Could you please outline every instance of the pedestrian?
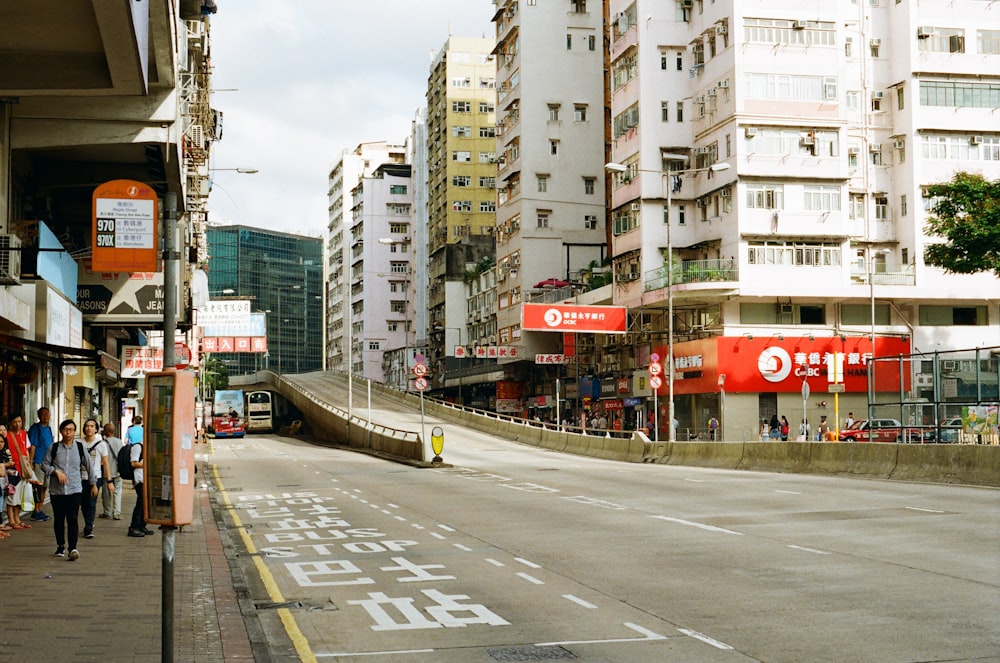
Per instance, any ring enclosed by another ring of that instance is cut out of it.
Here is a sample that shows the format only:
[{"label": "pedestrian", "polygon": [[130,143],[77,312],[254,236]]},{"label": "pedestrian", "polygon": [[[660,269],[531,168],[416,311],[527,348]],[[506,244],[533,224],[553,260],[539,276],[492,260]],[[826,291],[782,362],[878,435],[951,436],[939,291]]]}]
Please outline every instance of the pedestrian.
[{"label": "pedestrian", "polygon": [[855,420],[853,414],[853,412],[849,412],[847,417],[845,420],[845,428],[849,428],[854,424]]},{"label": "pedestrian", "polygon": [[79,531],[79,512],[85,489],[95,499],[98,493],[90,458],[84,450],[83,443],[75,439],[76,425],[72,419],[62,421],[59,427],[60,441],[54,445],[46,456],[43,465],[45,476],[49,478],[49,491],[53,512],[54,529],[57,546],[54,556],[65,558],[67,546],[69,550],[68,559],[73,562],[79,558],[77,543]]},{"label": "pedestrian", "polygon": [[102,430],[103,436],[109,448],[108,463],[110,471],[110,478],[105,478],[102,494],[102,502],[103,510],[100,517],[121,520],[122,479],[117,464],[117,456],[124,443],[121,439],[117,437],[115,425],[109,422],[105,424]]},{"label": "pedestrian", "polygon": [[34,480],[34,472],[32,468],[28,448],[27,432],[22,428],[23,418],[19,414],[12,417],[8,426],[7,443],[13,462],[13,478],[9,473],[8,481],[16,484],[13,491],[8,490],[6,497],[6,507],[9,524],[13,529],[30,529],[31,525],[22,521],[20,516],[23,511],[34,511],[33,490],[30,482]]},{"label": "pedestrian", "polygon": [[709,433],[711,441],[716,441],[718,432],[719,424],[718,420],[715,416],[711,416],[709,420],[708,425]]},{"label": "pedestrian", "polygon": [[31,521],[48,521],[50,517],[43,512],[46,495],[46,486],[42,469],[42,464],[55,439],[50,422],[50,409],[42,405],[37,411],[37,421],[30,427],[27,433],[29,443],[33,450],[32,455],[35,483],[33,483],[34,499],[34,509],[30,517]]},{"label": "pedestrian", "polygon": [[[13,469],[14,463],[7,442],[7,430],[5,425],[0,422],[0,498],[5,504],[8,488],[13,489],[9,480],[13,478]],[[13,530],[9,521],[5,507],[0,509],[0,515],[2,522],[0,525],[0,539],[7,537],[9,532]]]},{"label": "pedestrian", "polygon": [[810,434],[811,428],[809,423],[807,419],[802,419],[802,423],[800,425],[800,433],[802,441],[810,441]]},{"label": "pedestrian", "polygon": [[787,441],[789,436],[790,426],[787,418],[783,415],[781,418],[780,433],[782,441]]},{"label": "pedestrian", "polygon": [[[83,440],[94,474],[92,478],[100,492],[104,485],[104,479],[110,475],[109,457],[110,448],[99,432],[99,424],[94,418],[86,420],[83,427]],[[96,515],[98,493],[92,496],[84,495],[82,502],[82,508],[84,519],[84,526],[83,537],[89,539],[94,538],[94,530]]]},{"label": "pedestrian", "polygon": [[144,537],[155,533],[148,529],[144,517],[144,484],[142,419],[140,415],[134,418],[135,424],[129,428],[126,437],[126,443],[129,444],[131,465],[133,469],[133,484],[136,494],[136,501],[127,535],[131,537]]},{"label": "pedestrian", "polygon": [[828,439],[830,430],[826,415],[821,415],[821,420],[818,426],[818,436],[820,441],[825,441]]},{"label": "pedestrian", "polygon": [[780,439],[781,431],[780,433],[781,423],[776,414],[773,414],[768,424],[769,438],[772,441],[776,441]]}]

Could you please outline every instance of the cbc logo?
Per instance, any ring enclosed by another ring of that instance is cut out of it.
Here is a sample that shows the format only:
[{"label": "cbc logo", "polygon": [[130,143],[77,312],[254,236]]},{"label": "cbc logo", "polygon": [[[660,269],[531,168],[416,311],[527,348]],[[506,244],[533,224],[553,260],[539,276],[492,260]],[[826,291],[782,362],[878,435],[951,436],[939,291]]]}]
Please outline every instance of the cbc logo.
[{"label": "cbc logo", "polygon": [[759,371],[766,381],[773,382],[780,382],[787,378],[790,374],[793,366],[789,353],[781,347],[769,347],[762,352],[759,357],[757,363]]},{"label": "cbc logo", "polygon": [[551,327],[555,327],[559,325],[562,321],[562,315],[560,311],[556,309],[550,309],[545,312],[544,316],[544,320],[547,325]]}]

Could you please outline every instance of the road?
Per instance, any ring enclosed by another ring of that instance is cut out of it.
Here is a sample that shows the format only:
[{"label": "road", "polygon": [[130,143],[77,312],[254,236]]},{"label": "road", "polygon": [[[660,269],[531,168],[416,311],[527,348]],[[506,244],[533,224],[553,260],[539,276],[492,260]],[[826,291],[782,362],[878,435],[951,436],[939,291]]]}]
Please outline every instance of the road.
[{"label": "road", "polygon": [[[558,454],[445,425],[445,468],[421,469],[287,438],[263,435],[216,442],[213,456],[222,502],[233,504],[226,517],[243,535],[241,556],[275,660],[484,661],[561,660],[633,662],[850,661],[1000,661],[1000,492],[991,489],[622,463]],[[417,430],[420,415],[377,401],[372,414],[380,423]],[[337,387],[316,376],[302,382],[335,398]]]}]

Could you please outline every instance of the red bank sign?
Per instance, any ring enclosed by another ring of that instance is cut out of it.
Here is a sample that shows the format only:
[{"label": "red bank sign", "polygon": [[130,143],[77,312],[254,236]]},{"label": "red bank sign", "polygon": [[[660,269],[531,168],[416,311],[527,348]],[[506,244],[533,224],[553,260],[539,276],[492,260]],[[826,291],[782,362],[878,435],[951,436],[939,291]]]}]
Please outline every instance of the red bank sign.
[{"label": "red bank sign", "polygon": [[626,333],[627,311],[626,307],[553,304],[538,304],[524,303],[522,307],[522,329],[530,331],[547,331],[593,333]]}]

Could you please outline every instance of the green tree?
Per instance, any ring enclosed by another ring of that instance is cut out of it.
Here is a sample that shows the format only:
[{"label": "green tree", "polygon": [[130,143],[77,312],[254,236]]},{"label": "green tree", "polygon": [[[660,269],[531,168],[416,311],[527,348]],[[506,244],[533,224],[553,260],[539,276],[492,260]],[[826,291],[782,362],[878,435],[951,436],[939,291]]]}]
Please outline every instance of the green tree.
[{"label": "green tree", "polygon": [[206,389],[206,396],[214,395],[215,390],[224,390],[228,388],[229,382],[229,375],[228,368],[222,360],[216,357],[209,357],[204,366],[202,373]]},{"label": "green tree", "polygon": [[963,172],[955,174],[950,182],[935,184],[927,187],[928,194],[935,201],[926,225],[926,234],[943,238],[947,241],[928,245],[924,252],[924,260],[926,264],[943,268],[948,273],[968,274],[990,271],[1000,277],[1000,180],[988,181],[982,175]]}]

